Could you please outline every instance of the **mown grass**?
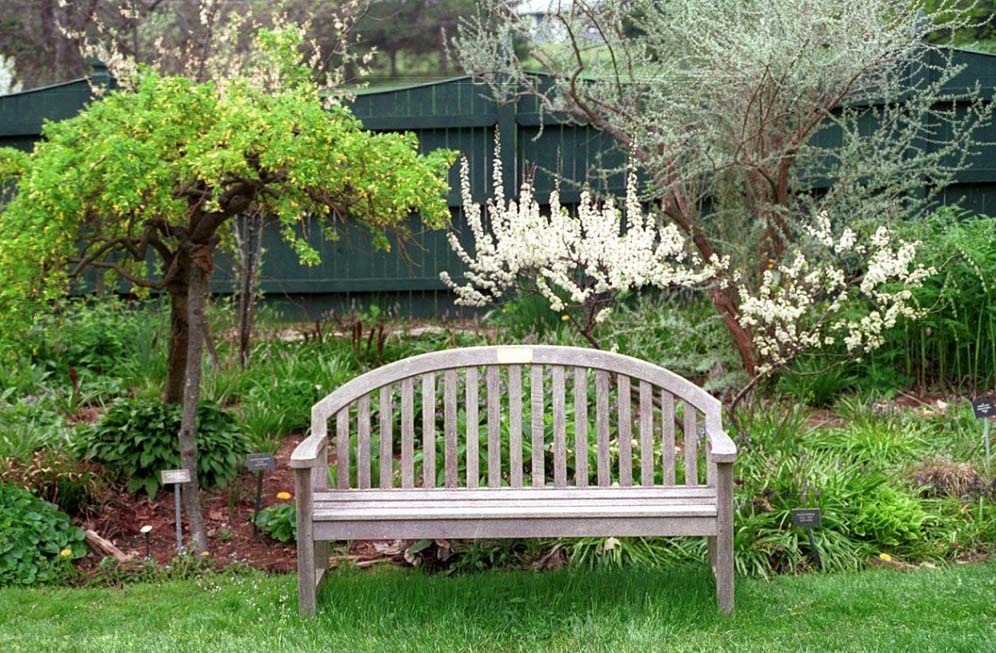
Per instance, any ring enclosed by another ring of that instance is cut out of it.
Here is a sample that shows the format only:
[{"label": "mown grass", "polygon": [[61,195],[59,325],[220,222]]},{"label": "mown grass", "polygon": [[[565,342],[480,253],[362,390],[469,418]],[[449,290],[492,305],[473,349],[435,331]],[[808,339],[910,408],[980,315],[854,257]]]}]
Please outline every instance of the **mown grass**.
[{"label": "mown grass", "polygon": [[411,574],[396,570],[368,573],[334,573],[321,596],[319,616],[309,621],[297,616],[294,576],[216,576],[115,589],[0,589],[0,650],[13,653],[20,651],[269,651],[719,651],[991,651],[996,637],[996,564],[906,572],[882,569],[851,573],[783,576],[771,581],[739,578],[736,615],[728,619],[717,616],[709,573],[699,566],[656,572],[634,569],[596,572],[492,573],[451,577]]}]

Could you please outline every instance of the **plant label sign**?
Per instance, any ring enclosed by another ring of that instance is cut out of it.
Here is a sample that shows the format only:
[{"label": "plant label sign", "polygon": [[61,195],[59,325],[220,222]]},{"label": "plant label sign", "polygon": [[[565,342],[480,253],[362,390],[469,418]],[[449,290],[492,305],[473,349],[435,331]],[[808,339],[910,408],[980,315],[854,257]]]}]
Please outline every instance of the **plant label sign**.
[{"label": "plant label sign", "polygon": [[163,485],[188,483],[191,481],[189,469],[177,469],[175,470],[161,470],[161,481]]},{"label": "plant label sign", "polygon": [[976,418],[983,419],[990,418],[996,415],[996,402],[990,397],[981,397],[973,400],[972,405],[973,411]]},{"label": "plant label sign", "polygon": [[821,513],[819,508],[808,508],[804,509],[793,509],[789,512],[794,526],[808,529],[821,526]]},{"label": "plant label sign", "polygon": [[276,465],[276,457],[272,454],[256,453],[254,454],[248,454],[246,458],[246,466],[249,471],[254,472],[269,471],[275,469]]}]

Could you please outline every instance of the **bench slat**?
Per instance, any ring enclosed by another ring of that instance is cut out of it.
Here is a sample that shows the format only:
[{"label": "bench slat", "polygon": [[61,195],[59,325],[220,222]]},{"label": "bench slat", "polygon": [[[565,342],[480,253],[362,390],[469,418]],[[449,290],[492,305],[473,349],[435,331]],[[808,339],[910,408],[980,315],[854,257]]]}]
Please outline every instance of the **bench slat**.
[{"label": "bench slat", "polygon": [[545,439],[544,428],[544,406],[543,369],[542,365],[532,364],[530,372],[531,377],[530,386],[531,403],[530,407],[531,429],[531,457],[532,487],[541,487],[545,486],[544,443]]},{"label": "bench slat", "polygon": [[436,413],[435,398],[435,374],[431,372],[422,375],[422,451],[423,487],[435,487],[436,475],[435,456],[436,452],[435,439],[435,417]]},{"label": "bench slat", "polygon": [[632,470],[632,403],[630,377],[620,374],[617,378],[618,435],[619,439],[619,484],[626,487],[633,485]]},{"label": "bench slat", "polygon": [[541,500],[571,498],[623,501],[646,498],[716,498],[716,488],[707,486],[688,487],[676,485],[667,487],[661,486],[650,488],[641,487],[557,488],[552,487],[515,489],[507,487],[492,489],[469,489],[465,488],[447,489],[438,488],[430,489],[423,488],[382,490],[378,489],[362,490],[351,489],[314,492],[314,501],[373,501],[377,500],[394,501],[423,501],[429,499],[493,500],[497,498],[514,500],[521,499]]},{"label": "bench slat", "polygon": [[466,369],[465,387],[466,430],[466,488],[477,488],[479,484],[479,391],[479,375],[477,367],[470,367]]},{"label": "bench slat", "polygon": [[626,498],[571,498],[511,499],[507,498],[475,499],[442,499],[402,500],[396,501],[385,499],[362,501],[326,501],[316,500],[314,504],[316,510],[326,511],[339,510],[359,511],[382,508],[417,511],[427,506],[438,505],[448,506],[457,505],[475,509],[486,509],[493,506],[528,508],[539,506],[560,507],[591,506],[611,509],[616,506],[623,505],[652,507],[665,506],[716,506],[716,496],[703,496],[701,497]]},{"label": "bench slat", "polygon": [[553,426],[554,482],[555,487],[567,487],[566,455],[566,417],[565,394],[565,369],[561,366],[551,366],[552,386]]},{"label": "bench slat", "polygon": [[639,408],[640,444],[641,486],[652,486],[654,482],[654,457],[653,414],[653,399],[652,394],[653,390],[651,384],[645,381],[640,381]]},{"label": "bench slat", "polygon": [[499,366],[492,365],[487,367],[487,419],[488,437],[487,444],[488,466],[488,486],[494,488],[501,487],[501,443],[500,436],[501,414],[501,403]]},{"label": "bench slat", "polygon": [[446,370],[444,377],[444,448],[445,486],[449,488],[458,487],[458,452],[457,429],[457,370]]},{"label": "bench slat", "polygon": [[522,369],[520,365],[508,365],[509,416],[509,478],[511,487],[523,487],[522,413]]},{"label": "bench slat", "polygon": [[688,401],[683,401],[684,409],[683,429],[684,435],[685,471],[686,476],[685,484],[689,486],[694,486],[698,485],[697,467],[697,447],[698,443],[697,432],[697,418],[695,408]]},{"label": "bench slat", "polygon": [[380,427],[379,431],[380,441],[380,458],[379,463],[380,475],[379,484],[381,488],[393,488],[393,420],[391,404],[392,398],[392,388],[389,384],[380,388]]},{"label": "bench slat", "polygon": [[434,539],[438,538],[461,539],[555,537],[661,536],[713,536],[717,534],[717,516],[691,517],[686,516],[681,518],[667,517],[637,518],[630,517],[614,518],[580,518],[502,519],[489,520],[475,519],[389,520],[377,521],[319,521],[314,523],[314,536],[320,540]]},{"label": "bench slat", "polygon": [[608,373],[602,370],[597,370],[595,374],[596,400],[597,461],[597,480],[599,486],[609,486],[611,482],[609,464],[609,378]]},{"label": "bench slat", "polygon": [[362,489],[371,488],[371,483],[370,418],[370,400],[369,395],[364,395],[357,401],[357,450],[357,486]]},{"label": "bench slat", "polygon": [[402,487],[407,488],[414,488],[414,382],[412,376],[401,380],[401,402],[402,413],[401,426],[402,432],[401,465]]},{"label": "bench slat", "polygon": [[336,422],[337,440],[336,444],[337,468],[337,487],[340,489],[347,489],[350,487],[349,470],[349,406],[336,413]]},{"label": "bench slat", "polygon": [[574,399],[575,421],[575,484],[579,487],[586,487],[588,483],[588,440],[587,436],[588,426],[587,373],[586,368],[576,367],[574,371]]},{"label": "bench slat", "polygon": [[509,506],[502,502],[486,505],[481,502],[465,505],[455,502],[450,505],[437,500],[404,508],[387,508],[379,506],[365,506],[361,509],[353,508],[324,510],[315,508],[315,521],[384,520],[410,519],[416,520],[451,519],[545,519],[647,517],[716,517],[716,505],[639,505],[621,504],[558,506],[538,505],[525,507]]},{"label": "bench slat", "polygon": [[672,393],[662,388],[661,395],[663,442],[663,459],[664,485],[673,486],[676,482],[676,453],[675,430],[675,417],[674,398]]}]

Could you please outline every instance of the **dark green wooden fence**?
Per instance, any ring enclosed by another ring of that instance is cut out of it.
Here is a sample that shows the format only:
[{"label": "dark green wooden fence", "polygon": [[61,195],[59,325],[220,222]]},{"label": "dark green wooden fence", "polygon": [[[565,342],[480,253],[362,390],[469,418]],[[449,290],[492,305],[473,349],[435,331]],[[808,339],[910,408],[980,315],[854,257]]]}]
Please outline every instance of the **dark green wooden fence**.
[{"label": "dark green wooden fence", "polygon": [[[622,165],[624,158],[612,139],[587,126],[561,123],[547,116],[543,125],[532,100],[501,106],[490,98],[487,89],[464,77],[403,88],[362,92],[351,106],[366,128],[377,131],[415,131],[423,152],[442,147],[458,150],[468,158],[475,199],[484,199],[490,192],[495,129],[502,133],[506,194],[515,194],[524,170],[534,171],[537,191],[541,197],[552,189],[554,171],[565,177],[561,193],[564,203],[576,201],[579,183],[587,182],[602,190],[623,191],[622,175],[603,179],[595,170]],[[388,307],[397,304],[403,312],[440,314],[453,310],[451,299],[438,279],[439,271],[459,272],[461,265],[447,244],[445,232],[418,229],[416,242],[409,245],[410,263],[393,253],[374,252],[366,235],[352,231],[338,242],[325,241],[316,234],[312,241],[322,256],[322,265],[310,268],[299,265],[296,256],[272,230],[265,234],[266,253],[262,274],[262,288],[271,297],[285,297],[293,306],[310,314],[332,307],[375,301]],[[92,97],[86,80],[74,81],[0,97],[0,144],[29,149],[39,137],[43,120],[60,120],[77,114]],[[986,145],[945,195],[943,201],[985,213],[996,213],[996,125],[988,125],[978,136]],[[996,95],[996,56],[960,51],[955,56],[967,68],[952,85],[952,91],[973,88],[977,82],[986,98]],[[228,257],[220,254],[214,280],[214,290],[223,294],[231,291],[231,264]],[[461,230],[458,166],[454,166],[450,179],[454,229]]]}]

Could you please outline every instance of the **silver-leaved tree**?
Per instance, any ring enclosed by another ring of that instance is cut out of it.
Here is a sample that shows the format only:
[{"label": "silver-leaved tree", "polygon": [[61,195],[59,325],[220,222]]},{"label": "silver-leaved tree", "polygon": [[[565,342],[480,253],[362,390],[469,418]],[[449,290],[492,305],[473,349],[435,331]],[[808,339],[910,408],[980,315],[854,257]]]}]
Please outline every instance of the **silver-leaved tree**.
[{"label": "silver-leaved tree", "polygon": [[[918,284],[927,272],[914,263],[915,244],[898,242],[888,225],[923,215],[969,161],[978,144],[978,128],[992,119],[992,106],[980,99],[977,86],[962,78],[956,52],[928,40],[929,35],[957,30],[971,21],[971,7],[947,7],[943,13],[925,16],[909,0],[599,0],[551,1],[546,22],[524,21],[507,0],[482,0],[480,16],[465,20],[452,44],[463,67],[502,100],[535,97],[542,111],[592,125],[615,138],[649,178],[648,191],[661,226],[675,225],[702,266],[713,267],[708,295],[727,327],[748,373],[756,380],[789,363],[798,353],[832,345],[856,355],[880,344],[883,332],[904,315],[916,314],[907,291],[894,284]],[[529,74],[517,53],[524,49],[546,74]]]}]

